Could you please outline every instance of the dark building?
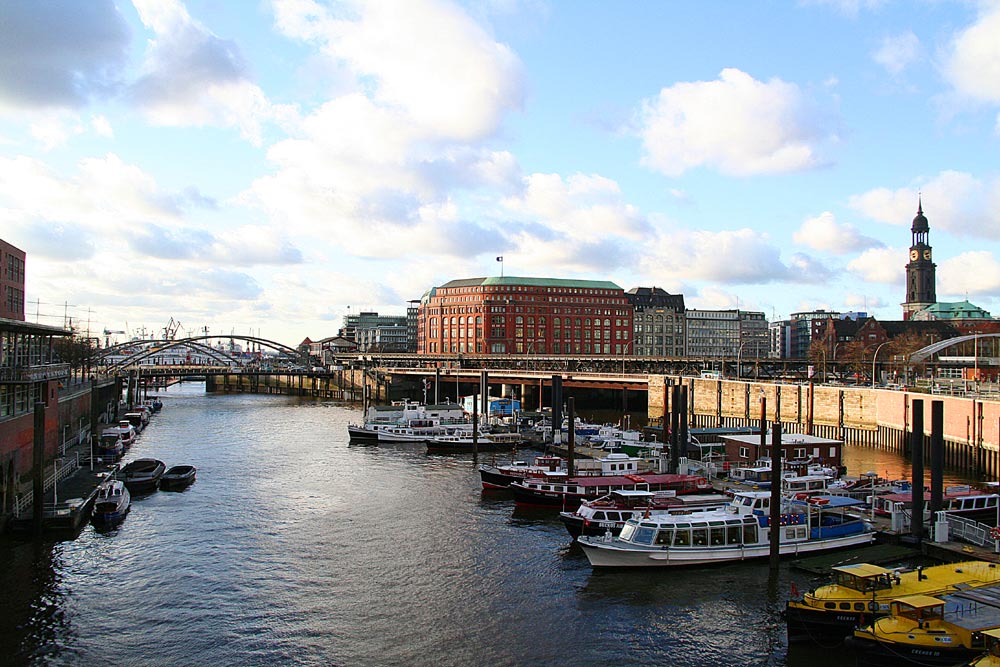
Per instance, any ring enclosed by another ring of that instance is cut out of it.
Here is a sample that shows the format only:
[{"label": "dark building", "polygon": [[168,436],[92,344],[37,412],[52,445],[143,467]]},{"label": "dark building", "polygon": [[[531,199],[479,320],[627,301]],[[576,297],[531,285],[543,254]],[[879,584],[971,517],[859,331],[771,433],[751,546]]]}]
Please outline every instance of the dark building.
[{"label": "dark building", "polygon": [[903,305],[903,320],[909,320],[914,313],[936,303],[936,282],[935,275],[936,265],[932,260],[932,249],[929,243],[929,223],[922,210],[922,202],[918,200],[918,212],[912,223],[911,231],[912,239],[909,254],[909,262],[906,266],[906,297]]},{"label": "dark building", "polygon": [[638,356],[676,357],[685,355],[686,326],[684,295],[673,295],[658,287],[637,287],[629,290],[624,294],[634,310],[634,348],[626,352]]}]

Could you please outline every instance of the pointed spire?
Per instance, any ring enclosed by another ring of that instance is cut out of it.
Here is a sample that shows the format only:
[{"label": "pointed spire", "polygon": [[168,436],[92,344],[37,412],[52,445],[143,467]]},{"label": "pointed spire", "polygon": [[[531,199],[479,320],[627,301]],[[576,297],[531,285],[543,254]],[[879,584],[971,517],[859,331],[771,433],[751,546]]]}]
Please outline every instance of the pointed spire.
[{"label": "pointed spire", "polygon": [[922,194],[919,190],[918,193],[918,215],[923,215],[922,206]]}]

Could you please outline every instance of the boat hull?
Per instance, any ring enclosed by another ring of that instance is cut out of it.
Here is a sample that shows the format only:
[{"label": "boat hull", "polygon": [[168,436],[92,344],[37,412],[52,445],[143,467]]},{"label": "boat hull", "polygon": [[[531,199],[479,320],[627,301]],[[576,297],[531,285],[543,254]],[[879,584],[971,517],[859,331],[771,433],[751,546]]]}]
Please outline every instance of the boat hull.
[{"label": "boat hull", "polygon": [[[583,536],[578,542],[593,567],[625,568],[648,567],[670,567],[734,562],[770,557],[770,545],[766,543],[749,546],[744,545],[679,548],[639,548],[622,546],[596,538]],[[871,544],[874,539],[873,531],[839,537],[780,544],[781,556],[799,556]]]},{"label": "boat hull", "polygon": [[181,490],[191,485],[196,480],[196,469],[192,466],[188,466],[177,470],[171,469],[164,473],[159,482],[159,488],[166,490]]},{"label": "boat hull", "polygon": [[872,623],[876,616],[867,611],[830,611],[813,609],[804,605],[788,605],[785,610],[788,643],[813,643],[826,647],[842,644],[856,627],[862,627]]},{"label": "boat hull", "polygon": [[974,650],[963,646],[933,646],[922,644],[909,645],[896,642],[890,643],[853,635],[846,638],[844,645],[854,655],[856,667],[882,667],[919,665],[921,667],[951,667],[964,664],[983,653],[983,649]]}]

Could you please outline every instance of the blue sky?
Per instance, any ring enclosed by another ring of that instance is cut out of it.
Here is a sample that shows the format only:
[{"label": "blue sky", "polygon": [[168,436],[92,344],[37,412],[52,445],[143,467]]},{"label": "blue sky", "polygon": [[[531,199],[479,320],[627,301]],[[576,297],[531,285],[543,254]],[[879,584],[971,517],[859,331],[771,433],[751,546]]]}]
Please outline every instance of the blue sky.
[{"label": "blue sky", "polygon": [[688,307],[756,309],[776,318],[815,308],[868,312],[883,320],[900,319],[911,224],[921,194],[937,266],[938,301],[970,300],[996,314],[1000,289],[1000,39],[1000,2],[855,0],[609,3],[501,0],[461,3],[432,0],[219,2],[215,0],[16,0],[0,5],[0,237],[28,252],[27,319],[62,325],[64,313],[91,330],[160,331],[172,316],[189,333],[256,333],[288,344],[334,335],[348,309],[403,314],[406,302],[451,279],[498,274],[512,275],[612,280],[625,289],[654,285],[684,296]]}]

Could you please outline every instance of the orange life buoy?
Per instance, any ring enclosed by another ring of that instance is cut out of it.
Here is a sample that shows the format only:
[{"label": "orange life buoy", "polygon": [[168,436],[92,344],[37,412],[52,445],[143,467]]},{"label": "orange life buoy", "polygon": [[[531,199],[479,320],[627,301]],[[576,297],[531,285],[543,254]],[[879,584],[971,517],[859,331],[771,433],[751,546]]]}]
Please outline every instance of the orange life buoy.
[{"label": "orange life buoy", "polygon": [[991,537],[995,540],[1000,540],[1000,527],[993,527],[990,532],[991,532]]},{"label": "orange life buoy", "polygon": [[815,505],[825,505],[829,503],[829,498],[812,497],[809,498],[809,502]]}]

